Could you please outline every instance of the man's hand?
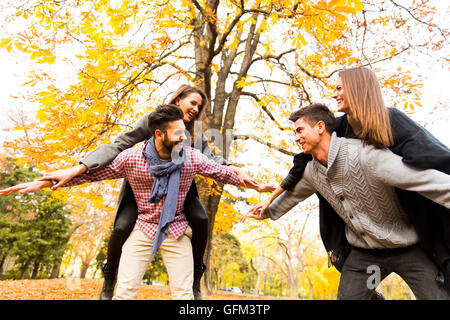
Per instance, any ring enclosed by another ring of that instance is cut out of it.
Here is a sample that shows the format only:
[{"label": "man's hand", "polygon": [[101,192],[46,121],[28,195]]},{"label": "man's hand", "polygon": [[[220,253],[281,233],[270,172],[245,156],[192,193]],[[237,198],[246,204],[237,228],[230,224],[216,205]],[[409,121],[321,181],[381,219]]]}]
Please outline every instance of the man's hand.
[{"label": "man's hand", "polygon": [[43,176],[38,179],[38,181],[57,181],[57,183],[52,186],[50,189],[55,190],[62,186],[66,183],[68,182],[74,177],[87,171],[87,167],[83,164],[81,164],[70,168],[59,170],[53,172],[47,173]]},{"label": "man's hand", "polygon": [[230,169],[235,172],[239,179],[242,187],[249,188],[253,189],[261,193],[266,192],[272,192],[277,189],[277,185],[275,184],[261,184],[256,181],[252,178],[240,168],[234,166],[230,166]]},{"label": "man's hand", "polygon": [[262,220],[262,215],[267,208],[270,204],[271,202],[270,198],[269,198],[252,207],[248,212],[241,217],[239,221],[243,222],[248,218],[253,218],[258,220]]},{"label": "man's hand", "polygon": [[257,182],[253,179],[246,173],[241,169],[237,167],[233,166],[228,167],[233,171],[235,172],[239,179],[241,186],[248,188],[256,189],[259,187],[259,183]]},{"label": "man's hand", "polygon": [[51,181],[39,181],[35,180],[35,181],[19,184],[2,190],[0,190],[0,196],[7,195],[17,191],[22,194],[29,193],[37,192],[43,188],[49,187],[53,184],[52,183]]},{"label": "man's hand", "polygon": [[254,190],[256,190],[261,193],[268,192],[272,192],[276,190],[278,185],[274,183],[270,183],[268,184],[259,184],[257,188]]}]

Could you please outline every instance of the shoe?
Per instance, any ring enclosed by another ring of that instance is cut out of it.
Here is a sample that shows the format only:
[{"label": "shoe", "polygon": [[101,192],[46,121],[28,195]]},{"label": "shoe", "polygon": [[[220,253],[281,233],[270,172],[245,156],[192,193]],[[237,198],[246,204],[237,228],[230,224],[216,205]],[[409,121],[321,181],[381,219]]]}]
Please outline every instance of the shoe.
[{"label": "shoe", "polygon": [[380,292],[376,290],[375,291],[374,289],[373,294],[370,300],[385,300],[385,299],[384,295]]},{"label": "shoe", "polygon": [[101,293],[100,294],[99,300],[112,300],[114,293],[114,288],[116,284],[117,280],[117,270],[115,269],[111,269],[106,263],[105,265],[102,269],[102,270],[104,277],[104,281]]},{"label": "shoe", "polygon": [[202,264],[201,266],[194,267],[194,273],[193,290],[194,300],[202,300],[202,297],[200,287],[200,281],[202,276],[206,269],[206,265]]}]

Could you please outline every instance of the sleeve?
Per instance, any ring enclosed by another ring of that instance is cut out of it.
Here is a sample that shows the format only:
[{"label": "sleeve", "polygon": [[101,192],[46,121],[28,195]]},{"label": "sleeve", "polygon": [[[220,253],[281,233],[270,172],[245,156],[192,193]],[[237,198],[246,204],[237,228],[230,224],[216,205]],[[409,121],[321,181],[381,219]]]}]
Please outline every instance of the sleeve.
[{"label": "sleeve", "polygon": [[450,176],[437,170],[431,169],[423,169],[406,165],[401,157],[386,149],[378,149],[372,148],[366,151],[367,161],[362,161],[367,167],[366,172],[370,172],[375,175],[376,179],[381,181],[386,185],[399,188],[404,190],[417,192],[423,196],[449,209],[450,209]]},{"label": "sleeve", "polygon": [[392,131],[394,139],[394,145],[388,149],[403,158],[403,163],[416,167],[428,169],[435,169],[450,175],[450,149],[443,144],[422,126],[414,121],[402,112],[394,108],[389,108],[389,112]]},{"label": "sleeve", "polygon": [[264,212],[262,217],[263,219],[270,218],[275,221],[288,212],[300,202],[301,202],[309,197],[317,191],[314,186],[310,183],[308,178],[305,178],[305,171],[301,180],[297,183],[292,191],[285,191],[277,198],[269,206]]},{"label": "sleeve", "polygon": [[294,165],[293,166],[288,173],[288,174],[281,183],[280,185],[283,189],[288,190],[292,190],[295,186],[300,180],[302,176],[308,162],[312,160],[312,156],[308,154],[302,153],[300,153],[295,155],[293,161]]},{"label": "sleeve", "polygon": [[357,138],[353,131],[352,127],[348,124],[347,114],[345,114],[341,116],[336,118],[335,124],[334,131],[338,137]]},{"label": "sleeve", "polygon": [[126,151],[119,153],[117,157],[107,166],[92,172],[86,173],[76,176],[61,187],[68,187],[76,185],[80,185],[86,183],[107,180],[117,179],[125,177],[125,165],[128,158],[129,152]]},{"label": "sleeve", "polygon": [[88,168],[88,172],[94,171],[104,167],[113,161],[119,153],[134,146],[134,145],[151,137],[151,133],[148,124],[148,115],[145,115],[138,120],[132,130],[121,134],[116,138],[112,144],[101,145],[79,162],[83,164]]},{"label": "sleeve", "polygon": [[193,156],[197,165],[197,171],[196,173],[216,180],[225,184],[230,184],[238,186],[241,185],[238,176],[230,169],[227,166],[221,165],[210,159],[205,155],[197,150],[193,149]]}]

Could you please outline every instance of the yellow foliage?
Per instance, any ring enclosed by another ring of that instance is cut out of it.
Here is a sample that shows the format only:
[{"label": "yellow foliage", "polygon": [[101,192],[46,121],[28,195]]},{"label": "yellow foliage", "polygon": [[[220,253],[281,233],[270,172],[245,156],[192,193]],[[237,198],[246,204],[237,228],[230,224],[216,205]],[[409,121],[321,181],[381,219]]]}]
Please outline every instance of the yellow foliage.
[{"label": "yellow foliage", "polygon": [[[227,86],[232,84],[243,93],[247,91],[259,97],[254,110],[264,110],[250,118],[256,135],[260,134],[273,141],[280,133],[265,121],[269,111],[277,119],[285,119],[294,108],[318,96],[306,97],[303,92],[317,92],[319,96],[332,87],[330,74],[343,66],[353,66],[368,62],[365,56],[371,56],[372,60],[398,55],[404,48],[384,39],[377,44],[373,54],[367,51],[362,54],[355,49],[352,34],[366,30],[361,18],[363,8],[362,0],[266,0],[244,1],[244,14],[239,1],[219,1],[219,9],[214,12],[207,1],[194,2],[189,0],[158,1],[122,0],[82,0],[76,1],[30,0],[9,18],[11,22],[22,22],[25,30],[0,39],[0,47],[11,53],[27,54],[33,64],[32,69],[24,83],[24,89],[32,92],[21,97],[38,106],[36,112],[37,123],[27,126],[17,126],[17,130],[27,130],[27,135],[7,141],[4,146],[21,155],[19,162],[38,164],[40,170],[50,170],[76,163],[85,155],[101,144],[110,143],[118,133],[129,129],[139,117],[167,99],[174,81],[203,85],[210,78],[205,87],[210,89],[211,107],[215,102],[213,89],[227,57],[237,53],[229,77],[223,81]],[[70,198],[81,204],[87,196],[93,208],[80,209],[79,217],[89,219],[89,213],[99,221],[99,234],[103,235],[114,210],[114,201],[101,195],[117,193],[117,187],[107,183],[89,187],[78,187],[54,196]],[[422,87],[405,70],[393,70],[383,73],[382,86],[396,93],[389,106],[399,105],[409,111],[419,107]],[[222,201],[218,209],[215,232],[228,232],[240,215],[231,204]],[[248,58],[255,61],[249,73],[239,66],[252,43],[245,42],[253,26],[260,38],[254,56]],[[393,19],[380,10],[380,16],[369,23],[388,32],[405,22]],[[323,262],[316,262],[312,274],[317,274],[318,287],[328,288],[333,281],[333,274],[321,269]],[[67,76],[64,84],[57,78],[61,62],[74,68],[75,75]],[[197,177],[208,184],[207,195],[219,195],[222,191],[212,179]],[[264,176],[281,180],[280,167]],[[282,77],[277,77],[284,58],[289,66]],[[423,15],[431,9],[422,4],[414,13]],[[282,148],[293,150],[293,146],[284,140],[279,143]],[[249,203],[259,203],[259,195],[248,198]],[[285,84],[282,91],[271,83],[277,81]],[[82,243],[82,228],[74,239]],[[88,240],[93,248],[97,245],[98,238]],[[372,6],[383,6],[385,2],[369,2]],[[324,297],[330,295],[321,288],[318,294]],[[215,119],[218,125],[227,115]],[[200,56],[213,51],[214,57]],[[253,222],[248,224],[248,229],[257,228]],[[198,27],[202,21],[210,24]],[[289,54],[279,56],[291,49]]]}]

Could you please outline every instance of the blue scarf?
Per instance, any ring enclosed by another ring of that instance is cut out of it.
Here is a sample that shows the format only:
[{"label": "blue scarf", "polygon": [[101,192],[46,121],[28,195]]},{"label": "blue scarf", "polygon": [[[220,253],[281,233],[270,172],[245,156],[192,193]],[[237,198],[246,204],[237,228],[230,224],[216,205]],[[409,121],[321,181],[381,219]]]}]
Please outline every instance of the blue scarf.
[{"label": "blue scarf", "polygon": [[154,241],[153,242],[153,259],[157,250],[163,241],[167,238],[168,234],[169,224],[174,220],[178,197],[180,176],[181,171],[185,158],[184,145],[182,148],[177,158],[165,163],[162,162],[156,150],[155,146],[154,137],[153,137],[147,141],[143,153],[147,161],[149,171],[154,177],[154,182],[152,188],[150,197],[148,201],[151,203],[158,203],[165,195],[166,197],[163,206]]}]

